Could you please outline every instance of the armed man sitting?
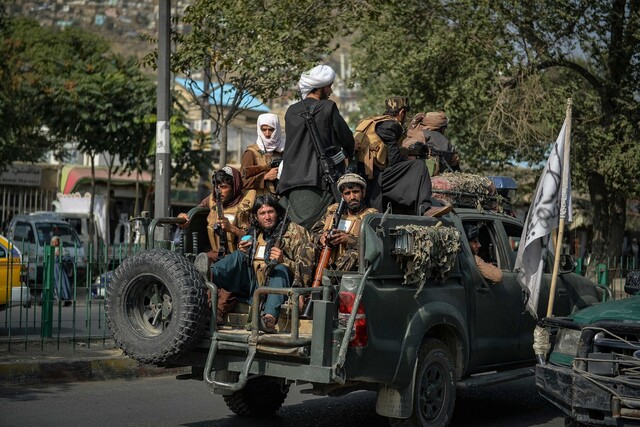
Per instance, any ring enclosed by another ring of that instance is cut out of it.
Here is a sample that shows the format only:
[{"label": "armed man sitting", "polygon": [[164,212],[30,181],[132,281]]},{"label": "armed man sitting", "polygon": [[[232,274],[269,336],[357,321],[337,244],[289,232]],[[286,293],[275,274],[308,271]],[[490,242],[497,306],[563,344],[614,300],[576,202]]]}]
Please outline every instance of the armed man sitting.
[{"label": "armed man sitting", "polygon": [[[243,191],[243,184],[240,173],[236,168],[226,166],[212,174],[212,193],[201,201],[198,207],[209,207],[210,211],[207,219],[207,229],[211,248],[207,253],[210,262],[214,262],[236,249],[238,239],[244,235],[249,225],[249,211],[255,200],[256,194],[255,190]],[[178,217],[188,220],[180,227],[185,228],[189,225],[189,219],[186,213],[180,213]]]},{"label": "armed man sitting", "polygon": [[[198,207],[206,207],[210,209],[207,219],[207,231],[209,239],[210,249],[206,251],[206,259],[199,258],[198,262],[205,264],[204,270],[208,269],[208,265],[221,259],[237,248],[237,240],[244,235],[249,226],[249,212],[256,198],[255,190],[243,191],[240,171],[227,165],[212,174],[212,193],[201,201]],[[234,295],[222,289],[218,293],[218,312],[229,312],[235,304],[236,300]],[[177,216],[188,220],[180,227],[185,228],[189,225],[189,219],[186,213],[181,213]],[[219,323],[223,320],[218,318]]]},{"label": "armed man sitting", "polygon": [[[232,293],[250,304],[253,293],[258,286],[267,286],[271,288],[287,288],[295,286],[306,286],[310,283],[311,275],[310,267],[315,259],[315,251],[311,243],[309,234],[305,229],[290,221],[282,207],[274,196],[267,194],[258,197],[251,209],[251,226],[247,234],[238,244],[237,250],[211,266],[210,270],[215,285]],[[284,295],[268,294],[261,314],[261,330],[274,334],[280,307],[285,299]],[[226,314],[219,311],[218,319]]]},{"label": "armed man sitting", "polygon": [[359,234],[361,221],[368,213],[378,213],[377,209],[365,207],[366,181],[359,175],[352,173],[347,173],[338,180],[337,186],[342,196],[342,201],[329,206],[323,217],[313,226],[311,231],[314,236],[314,241],[320,248],[332,247],[332,254],[324,267],[320,261],[317,268],[324,270],[327,265],[333,265],[337,270],[352,271],[357,270],[359,255]]}]

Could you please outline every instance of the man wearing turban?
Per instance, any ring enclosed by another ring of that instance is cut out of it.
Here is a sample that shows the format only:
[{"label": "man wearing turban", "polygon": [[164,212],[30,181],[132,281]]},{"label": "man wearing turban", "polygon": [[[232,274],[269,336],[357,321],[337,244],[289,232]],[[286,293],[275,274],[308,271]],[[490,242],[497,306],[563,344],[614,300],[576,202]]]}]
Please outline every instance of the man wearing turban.
[{"label": "man wearing turban", "polygon": [[[285,115],[285,131],[287,142],[278,189],[284,204],[290,206],[289,214],[293,221],[309,230],[333,201],[333,195],[324,177],[320,162],[304,120],[301,114],[307,109],[313,116],[323,148],[328,157],[341,149],[348,158],[352,156],[355,144],[351,130],[340,114],[335,103],[329,99],[336,74],[329,66],[319,65],[301,75],[299,84],[302,100],[290,106]],[[334,166],[339,175],[343,174],[345,169],[344,162]]]}]

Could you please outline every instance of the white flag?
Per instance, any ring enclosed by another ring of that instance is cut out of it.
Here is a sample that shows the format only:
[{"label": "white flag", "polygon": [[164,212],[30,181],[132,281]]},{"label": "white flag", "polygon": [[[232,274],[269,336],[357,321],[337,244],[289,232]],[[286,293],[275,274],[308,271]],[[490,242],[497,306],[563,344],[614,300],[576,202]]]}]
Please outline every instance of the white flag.
[{"label": "white flag", "polygon": [[550,154],[537,186],[535,196],[531,203],[519,245],[515,266],[519,283],[528,295],[528,299],[526,308],[534,318],[538,318],[537,311],[546,250],[549,245],[549,236],[553,229],[557,229],[559,225],[562,198],[565,197],[567,209],[565,221],[570,223],[572,219],[571,194],[571,188],[569,179],[566,195],[563,196],[561,187],[563,167],[567,167],[567,176],[570,177],[569,164],[563,166],[563,154],[565,142],[565,131],[567,124],[566,118],[563,126]]}]

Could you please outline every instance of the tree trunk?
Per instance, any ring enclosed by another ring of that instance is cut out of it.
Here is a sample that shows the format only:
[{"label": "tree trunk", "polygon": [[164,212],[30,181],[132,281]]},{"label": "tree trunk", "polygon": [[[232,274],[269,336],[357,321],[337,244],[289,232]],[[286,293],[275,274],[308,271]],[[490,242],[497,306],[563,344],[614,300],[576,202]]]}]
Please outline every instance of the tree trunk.
[{"label": "tree trunk", "polygon": [[227,157],[228,135],[228,123],[225,121],[221,130],[220,141],[220,160],[218,169],[224,167],[227,163]]},{"label": "tree trunk", "polygon": [[619,192],[610,193],[607,188],[604,177],[598,173],[593,173],[589,176],[588,183],[593,213],[593,235],[591,243],[592,266],[602,263],[612,262],[620,257],[622,249],[621,244],[622,244],[626,223],[626,198]]}]

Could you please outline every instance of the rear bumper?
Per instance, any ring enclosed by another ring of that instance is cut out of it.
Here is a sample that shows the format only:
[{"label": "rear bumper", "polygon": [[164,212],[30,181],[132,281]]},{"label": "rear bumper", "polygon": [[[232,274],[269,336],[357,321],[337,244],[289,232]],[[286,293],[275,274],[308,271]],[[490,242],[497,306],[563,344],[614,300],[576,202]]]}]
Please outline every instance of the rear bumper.
[{"label": "rear bumper", "polygon": [[[633,380],[621,376],[615,377],[608,377],[590,374],[583,374],[575,371],[570,367],[548,364],[536,366],[536,384],[541,395],[559,408],[568,416],[582,423],[593,425],[611,426],[634,425],[640,426],[640,384],[633,385]],[[610,390],[615,391],[615,396]]]}]

